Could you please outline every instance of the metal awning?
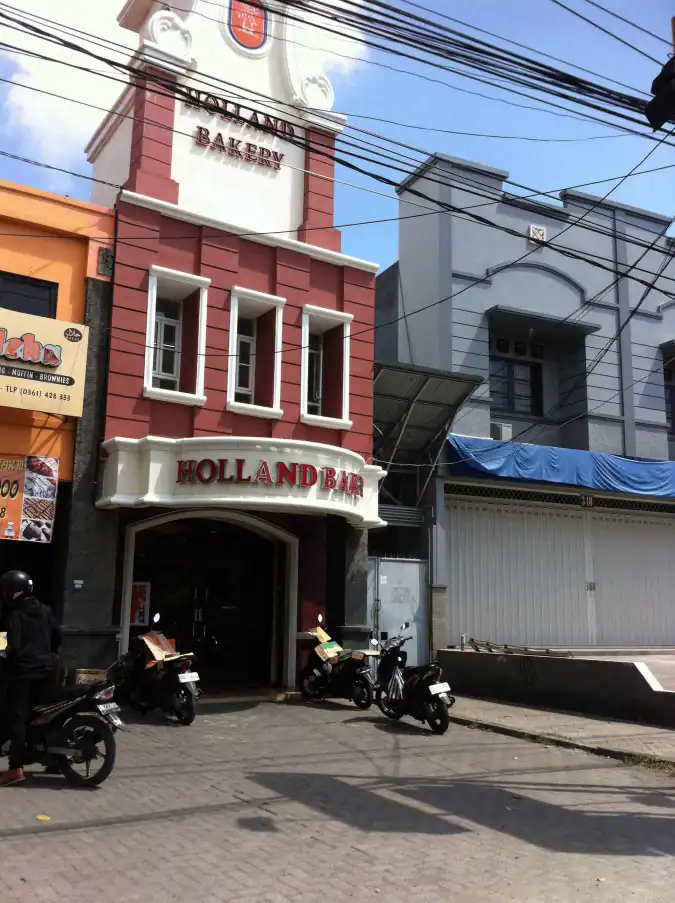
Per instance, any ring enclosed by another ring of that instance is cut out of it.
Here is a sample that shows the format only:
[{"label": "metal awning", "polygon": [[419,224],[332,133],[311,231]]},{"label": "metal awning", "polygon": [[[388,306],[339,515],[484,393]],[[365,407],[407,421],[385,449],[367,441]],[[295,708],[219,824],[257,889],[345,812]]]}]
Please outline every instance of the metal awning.
[{"label": "metal awning", "polygon": [[379,463],[394,464],[428,461],[427,452],[433,456],[439,442],[443,442],[458,409],[482,381],[480,377],[401,363],[374,362],[374,457]]},{"label": "metal awning", "polygon": [[594,324],[584,320],[572,319],[499,305],[495,305],[486,311],[491,327],[497,331],[501,330],[529,334],[535,339],[558,341],[576,337],[577,338],[596,332],[601,328],[598,324]]}]

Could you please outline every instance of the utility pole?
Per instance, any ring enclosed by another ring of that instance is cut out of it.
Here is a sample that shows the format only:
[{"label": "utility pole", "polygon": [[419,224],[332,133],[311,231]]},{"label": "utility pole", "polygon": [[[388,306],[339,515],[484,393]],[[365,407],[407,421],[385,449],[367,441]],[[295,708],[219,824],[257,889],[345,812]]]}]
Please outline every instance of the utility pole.
[{"label": "utility pole", "polygon": [[666,123],[675,119],[675,16],[671,20],[671,29],[673,48],[673,53],[653,82],[651,88],[651,92],[654,96],[647,104],[645,108],[645,115],[654,132],[660,130]]}]

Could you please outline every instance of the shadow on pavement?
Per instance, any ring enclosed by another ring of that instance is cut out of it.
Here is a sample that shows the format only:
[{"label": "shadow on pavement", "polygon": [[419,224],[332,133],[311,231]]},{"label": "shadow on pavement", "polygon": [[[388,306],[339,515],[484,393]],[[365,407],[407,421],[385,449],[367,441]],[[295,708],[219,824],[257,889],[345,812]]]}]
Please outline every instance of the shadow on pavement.
[{"label": "shadow on pavement", "polygon": [[[332,775],[287,773],[255,773],[248,777],[266,789],[361,831],[451,835],[471,830],[466,823],[494,830],[537,847],[555,852],[592,855],[650,856],[675,855],[674,821],[670,816],[645,813],[584,809],[575,795],[574,808],[524,795],[521,789],[501,787],[498,782],[461,779],[385,778],[358,785]],[[539,795],[556,789],[543,782],[535,788]],[[602,788],[606,794],[614,793],[614,787]],[[627,804],[629,794],[622,793]]]},{"label": "shadow on pavement", "polygon": [[318,709],[330,711],[344,711],[350,709],[358,711],[351,701],[346,699],[342,700],[333,699],[317,700],[309,700],[302,697],[296,700],[293,700],[290,705],[313,709]]},{"label": "shadow on pavement", "polygon": [[[197,707],[197,718],[207,715],[236,714],[252,710],[260,705],[259,701],[244,701],[210,700],[198,700]],[[173,727],[183,727],[176,719],[157,710],[153,710],[144,715],[136,710],[124,706],[122,710],[122,719],[126,725],[145,725]]]},{"label": "shadow on pavement", "polygon": [[15,786],[15,790],[20,791],[23,786],[32,790],[66,791],[67,790],[74,791],[78,793],[92,793],[100,790],[100,787],[84,787],[68,783],[64,777],[60,775],[53,775],[40,772],[35,772],[27,771],[25,784]]},{"label": "shadow on pavement", "polygon": [[362,723],[368,723],[385,733],[393,734],[416,735],[424,734],[432,737],[436,736],[427,725],[417,721],[406,718],[399,720],[390,719],[383,715],[378,716],[369,716],[353,718],[345,720],[344,724]]},{"label": "shadow on pavement", "polygon": [[245,817],[243,816],[237,819],[237,827],[254,832],[267,833],[274,833],[279,831],[272,817],[266,816],[255,816]]}]

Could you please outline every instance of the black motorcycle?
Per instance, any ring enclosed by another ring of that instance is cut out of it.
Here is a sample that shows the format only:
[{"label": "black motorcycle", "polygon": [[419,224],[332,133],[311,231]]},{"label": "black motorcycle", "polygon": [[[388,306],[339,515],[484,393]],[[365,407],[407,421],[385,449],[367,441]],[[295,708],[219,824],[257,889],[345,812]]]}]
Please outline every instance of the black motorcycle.
[{"label": "black motorcycle", "polygon": [[[33,709],[27,731],[25,764],[40,764],[51,774],[60,772],[70,784],[82,787],[96,787],[109,777],[115,765],[116,749],[115,731],[124,725],[119,716],[119,707],[114,700],[114,686],[107,683],[72,687],[57,691],[51,701]],[[0,739],[0,756],[8,754],[8,737]]]},{"label": "black motorcycle", "polygon": [[148,647],[141,637],[137,637],[128,652],[117,660],[108,670],[108,678],[115,683],[115,701],[122,705],[129,706],[144,715],[156,708],[168,715],[173,716],[183,725],[191,725],[196,716],[196,702],[200,694],[198,687],[199,674],[190,669],[195,657],[192,653],[186,654],[168,654],[158,660],[148,655]]},{"label": "black motorcycle", "polygon": [[[449,709],[455,704],[455,697],[450,694],[451,688],[447,682],[439,682],[443,672],[440,664],[434,661],[415,667],[406,666],[407,654],[401,647],[413,637],[400,635],[386,640],[380,649],[376,688],[376,702],[383,714],[394,721],[408,715],[423,723],[427,722],[434,733],[444,734],[449,726]],[[400,630],[407,629],[411,625],[407,623]]]},{"label": "black motorcycle", "polygon": [[[345,650],[330,641],[329,636],[320,630],[321,616],[319,622],[320,639],[328,638],[326,642],[311,651],[308,663],[301,671],[299,676],[301,692],[305,698],[314,701],[320,701],[327,698],[342,698],[351,700],[360,709],[368,709],[373,703],[373,678],[368,665],[368,653]],[[331,646],[335,646],[335,654],[327,658],[324,650]],[[321,655],[317,649],[322,649]]]}]

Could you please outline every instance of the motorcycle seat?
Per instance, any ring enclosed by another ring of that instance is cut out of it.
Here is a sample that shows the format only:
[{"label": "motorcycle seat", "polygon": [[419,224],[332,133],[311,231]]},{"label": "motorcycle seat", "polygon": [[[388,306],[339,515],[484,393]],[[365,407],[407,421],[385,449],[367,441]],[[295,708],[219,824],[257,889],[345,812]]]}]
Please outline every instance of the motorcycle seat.
[{"label": "motorcycle seat", "polygon": [[[80,684],[75,686],[62,687],[49,694],[48,699],[34,708],[33,712],[38,713],[46,711],[55,706],[61,703],[76,699],[92,689],[92,684]],[[106,683],[100,683],[101,689]]]},{"label": "motorcycle seat", "polygon": [[427,664],[415,666],[406,666],[403,671],[404,677],[409,677],[418,674],[425,674],[429,669],[430,666],[428,662]]}]

